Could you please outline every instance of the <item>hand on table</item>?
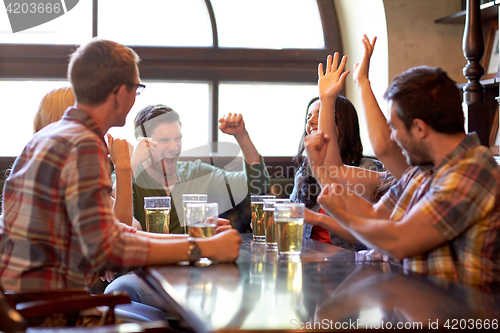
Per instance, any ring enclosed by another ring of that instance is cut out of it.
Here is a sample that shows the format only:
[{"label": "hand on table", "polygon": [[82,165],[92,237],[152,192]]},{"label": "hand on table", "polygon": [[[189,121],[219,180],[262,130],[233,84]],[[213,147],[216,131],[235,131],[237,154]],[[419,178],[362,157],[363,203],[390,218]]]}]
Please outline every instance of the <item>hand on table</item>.
[{"label": "hand on table", "polygon": [[199,244],[202,251],[202,256],[207,256],[211,261],[224,262],[234,262],[238,258],[240,246],[242,242],[241,236],[237,230],[231,229],[219,233],[211,237],[199,240]]},{"label": "hand on table", "polygon": [[218,218],[216,230],[216,234],[220,233],[224,231],[232,229],[232,227],[229,220],[227,219],[222,218]]}]

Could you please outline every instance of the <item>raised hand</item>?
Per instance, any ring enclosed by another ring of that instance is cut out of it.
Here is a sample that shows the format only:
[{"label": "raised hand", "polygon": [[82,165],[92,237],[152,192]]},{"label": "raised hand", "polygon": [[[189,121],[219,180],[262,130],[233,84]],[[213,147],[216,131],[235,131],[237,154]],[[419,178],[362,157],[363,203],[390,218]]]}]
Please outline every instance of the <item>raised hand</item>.
[{"label": "raised hand", "polygon": [[354,82],[359,83],[364,80],[368,80],[369,67],[370,63],[371,56],[373,52],[377,37],[374,37],[371,42],[365,34],[362,41],[364,46],[364,54],[362,59],[360,63],[356,63],[354,66],[354,71],[353,78]]},{"label": "raised hand", "polygon": [[337,183],[334,183],[323,186],[323,187],[321,192],[317,199],[317,201],[323,209],[336,218],[336,213],[346,210],[346,206],[344,201],[342,197],[344,195],[349,195],[348,190],[341,185]]},{"label": "raised hand", "polygon": [[346,78],[350,71],[344,71],[347,59],[344,55],[339,65],[339,54],[336,52],[332,58],[332,55],[328,55],[326,63],[326,71],[324,72],[322,62],[318,66],[318,80],[319,96],[321,99],[326,98],[335,98],[340,92],[343,89]]},{"label": "raised hand", "polygon": [[307,154],[309,163],[315,176],[319,177],[323,176],[317,173],[321,170],[317,168],[325,168],[324,163],[325,157],[327,152],[327,148],[330,140],[330,137],[326,135],[321,131],[318,131],[307,136],[304,140],[304,144]]},{"label": "raised hand", "polygon": [[124,165],[129,167],[130,161],[129,144],[126,139],[121,139],[115,138],[109,134],[107,134],[108,144],[111,159],[116,168]]},{"label": "raised hand", "polygon": [[226,116],[224,116],[219,119],[219,124],[220,122],[219,128],[223,133],[235,136],[235,137],[241,134],[245,134],[247,133],[243,119],[242,115],[237,113],[230,113]]},{"label": "raised hand", "polygon": [[139,137],[136,142],[135,146],[133,147],[133,151],[131,157],[131,164],[134,172],[137,167],[150,158],[153,154],[158,144],[150,138],[143,137]]}]

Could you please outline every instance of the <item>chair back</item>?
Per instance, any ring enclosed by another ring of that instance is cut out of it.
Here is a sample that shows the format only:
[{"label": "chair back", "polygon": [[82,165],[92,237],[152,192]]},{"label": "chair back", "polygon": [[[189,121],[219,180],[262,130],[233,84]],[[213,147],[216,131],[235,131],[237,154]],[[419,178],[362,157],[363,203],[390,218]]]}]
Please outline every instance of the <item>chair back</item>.
[{"label": "chair back", "polygon": [[0,331],[7,333],[26,330],[27,326],[26,322],[13,306],[10,305],[5,295],[3,290],[0,286]]}]

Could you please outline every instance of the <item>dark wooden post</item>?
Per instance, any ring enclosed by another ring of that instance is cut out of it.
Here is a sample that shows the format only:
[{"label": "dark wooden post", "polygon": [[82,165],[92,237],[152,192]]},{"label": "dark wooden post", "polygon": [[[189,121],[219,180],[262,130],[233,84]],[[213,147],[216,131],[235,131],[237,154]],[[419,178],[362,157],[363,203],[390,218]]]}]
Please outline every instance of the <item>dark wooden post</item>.
[{"label": "dark wooden post", "polygon": [[462,72],[469,82],[463,87],[463,107],[468,116],[468,131],[477,133],[482,145],[489,146],[489,116],[488,107],[484,100],[484,86],[479,82],[484,73],[484,68],[481,66],[480,61],[484,53],[484,42],[482,29],[480,5],[480,0],[467,0],[466,19],[463,41],[463,50],[467,63]]}]

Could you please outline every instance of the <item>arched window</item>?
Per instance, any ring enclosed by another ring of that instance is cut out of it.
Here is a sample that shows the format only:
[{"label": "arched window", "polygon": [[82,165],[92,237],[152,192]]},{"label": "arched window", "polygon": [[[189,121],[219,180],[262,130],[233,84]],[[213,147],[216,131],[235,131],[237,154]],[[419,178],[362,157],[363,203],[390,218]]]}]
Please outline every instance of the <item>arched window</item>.
[{"label": "arched window", "polygon": [[[249,132],[259,151],[266,156],[290,156],[295,154],[303,128],[307,102],[317,94],[317,64],[325,61],[327,55],[336,52],[343,54],[334,4],[331,0],[95,0],[79,1],[73,8],[64,10],[64,15],[42,25],[21,32],[0,34],[0,89],[2,89],[0,135],[3,142],[23,134],[16,144],[0,147],[0,156],[16,156],[31,136],[32,118],[43,94],[56,86],[65,85],[68,57],[78,45],[95,36],[113,40],[131,46],[142,59],[139,67],[141,79],[148,87],[138,98],[124,128],[110,130],[123,137],[132,139],[131,121],[139,109],[147,104],[165,103],[180,113],[183,126],[184,149],[212,142],[231,140],[218,131],[218,117],[229,112],[243,113]],[[0,17],[0,31],[10,31],[7,13],[1,12]],[[280,144],[267,144],[278,140],[285,140]]]}]

